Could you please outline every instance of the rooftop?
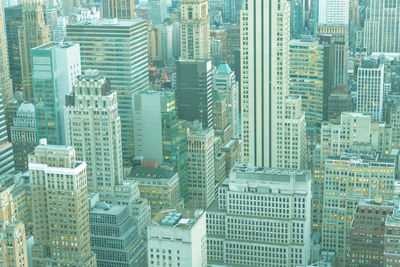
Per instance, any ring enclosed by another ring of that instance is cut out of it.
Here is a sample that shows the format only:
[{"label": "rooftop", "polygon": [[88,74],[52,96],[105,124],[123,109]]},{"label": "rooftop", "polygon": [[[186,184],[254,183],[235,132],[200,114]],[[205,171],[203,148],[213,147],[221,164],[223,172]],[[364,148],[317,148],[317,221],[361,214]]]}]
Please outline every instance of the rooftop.
[{"label": "rooftop", "polygon": [[95,206],[91,209],[90,208],[90,213],[92,214],[96,213],[97,214],[119,215],[125,208],[126,210],[126,206],[120,205],[114,205],[108,204],[104,202],[97,202]]},{"label": "rooftop", "polygon": [[52,42],[50,43],[49,43],[33,48],[33,50],[47,50],[62,49],[66,49],[74,46],[78,46],[79,45],[75,43],[65,42],[60,42],[62,43],[56,42]]},{"label": "rooftop", "polygon": [[217,71],[217,75],[220,74],[228,74],[232,73],[232,70],[229,65],[225,62],[221,63],[218,67]]},{"label": "rooftop", "polygon": [[173,209],[169,210],[163,210],[158,213],[155,216],[149,224],[151,226],[157,225],[163,227],[170,227],[179,228],[185,230],[190,230],[197,221],[198,219],[204,212],[203,210],[199,210],[177,209]]},{"label": "rooftop", "polygon": [[139,23],[144,21],[144,20],[137,18],[132,20],[130,19],[120,19],[114,18],[116,19],[98,19],[86,20],[73,23],[69,24],[72,26],[91,26],[100,27],[98,26],[105,27],[123,26],[128,27],[133,26]]},{"label": "rooftop", "polygon": [[131,172],[127,178],[128,179],[142,178],[151,179],[170,179],[176,175],[176,173],[169,169],[161,167],[150,167],[140,166],[132,169]]}]

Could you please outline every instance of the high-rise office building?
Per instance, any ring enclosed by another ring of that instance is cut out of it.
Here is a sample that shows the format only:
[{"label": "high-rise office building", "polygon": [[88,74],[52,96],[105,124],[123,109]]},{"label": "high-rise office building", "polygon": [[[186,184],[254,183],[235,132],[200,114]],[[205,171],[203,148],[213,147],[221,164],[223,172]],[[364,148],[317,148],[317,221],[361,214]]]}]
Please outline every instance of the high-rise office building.
[{"label": "high-rise office building", "polygon": [[231,125],[232,129],[232,134],[233,138],[239,138],[239,85],[236,79],[235,73],[229,66],[225,61],[219,65],[215,75],[215,89],[226,98],[227,110],[228,120]]},{"label": "high-rise office building", "polygon": [[74,148],[66,146],[47,145],[46,140],[41,139],[33,154],[29,155],[29,166],[31,186],[33,224],[35,243],[32,249],[33,266],[74,265],[96,267],[96,255],[91,251],[90,240],[89,213],[86,168],[86,163],[77,161]]},{"label": "high-rise office building", "polygon": [[13,99],[13,93],[12,82],[10,78],[8,59],[7,47],[5,30],[4,25],[4,18],[3,13],[4,12],[1,2],[0,5],[0,93],[3,97],[3,101],[6,105],[9,101]]},{"label": "high-rise office building", "polygon": [[348,266],[354,267],[362,265],[363,266],[383,266],[384,250],[384,245],[385,223],[387,216],[391,216],[393,214],[394,206],[394,202],[385,200],[380,197],[376,197],[375,199],[361,199],[355,210],[352,224],[350,229],[350,233],[349,256],[347,260]]},{"label": "high-rise office building", "polygon": [[[232,127],[228,120],[227,107],[227,103],[226,96],[215,90],[213,93],[213,107],[214,111],[213,126],[215,136],[221,138],[221,145],[226,145],[232,138]],[[219,151],[215,151],[215,153],[219,153]]]},{"label": "high-rise office building", "polygon": [[193,123],[188,132],[187,142],[188,148],[188,200],[185,207],[192,208],[206,209],[211,204],[215,197],[215,189],[214,182],[215,184],[214,161],[214,132],[211,128],[202,129],[201,125],[198,121]]},{"label": "high-rise office building", "polygon": [[250,266],[306,266],[310,259],[311,183],[309,171],[298,170],[272,169],[254,167],[247,164],[238,164],[232,170],[229,177],[218,187],[218,197],[207,210],[207,255],[209,265],[216,264]]},{"label": "high-rise office building", "polygon": [[324,77],[330,71],[324,69],[324,46],[314,39],[297,39],[291,40],[290,45],[290,94],[299,95],[302,97],[302,108],[305,112],[307,127],[307,135],[317,135],[320,130],[320,126],[325,116],[323,115],[327,112],[324,105],[324,101],[328,98],[330,88],[324,87]]},{"label": "high-rise office building", "polygon": [[192,121],[199,120],[202,124],[204,128],[211,128],[213,124],[213,110],[212,101],[213,79],[213,72],[212,65],[210,60],[180,60],[176,62],[177,74],[176,103],[178,119]]},{"label": "high-rise office building", "polygon": [[349,0],[319,0],[318,9],[318,24],[323,25],[348,25],[349,19]]},{"label": "high-rise office building", "polygon": [[22,16],[23,22],[18,31],[19,43],[19,51],[21,59],[21,64],[22,89],[24,92],[25,101],[34,102],[32,78],[31,49],[50,42],[50,29],[48,25],[46,25],[44,14],[44,6],[42,0],[24,0],[22,3]]},{"label": "high-rise office building", "polygon": [[6,125],[4,108],[1,93],[0,94],[0,175],[2,175],[11,171],[14,170],[13,148],[12,144],[8,141],[7,129]]},{"label": "high-rise office building", "polygon": [[135,141],[134,143],[136,156],[142,156],[146,159],[156,160],[162,164],[171,167],[174,171],[178,173],[180,190],[181,195],[186,199],[187,197],[187,147],[186,140],[187,132],[182,122],[177,120],[175,101],[175,93],[171,91],[143,91],[134,93],[134,101]]},{"label": "high-rise office building", "polygon": [[366,14],[364,33],[364,40],[366,49],[369,54],[373,52],[383,52],[396,53],[400,52],[400,2],[395,0],[389,0],[385,1],[377,0],[371,0],[367,9]]},{"label": "high-rise office building", "polygon": [[134,19],[135,12],[134,9],[134,0],[101,0],[103,14],[102,17],[105,18],[109,18],[128,19]]},{"label": "high-rise office building", "polygon": [[152,20],[153,25],[162,25],[167,17],[167,4],[166,0],[150,0],[147,2],[148,10],[148,20]]},{"label": "high-rise office building", "polygon": [[112,92],[109,81],[99,74],[98,70],[86,70],[83,75],[79,75],[73,86],[73,92],[66,97],[65,118],[65,126],[66,144],[73,146],[76,151],[76,159],[87,163],[88,190],[91,192],[99,192],[102,196],[107,195],[113,195],[115,189],[114,185],[121,184],[123,176],[123,167],[121,137],[121,121],[118,115],[117,92]]},{"label": "high-rise office building", "polygon": [[336,88],[338,86],[347,84],[348,62],[349,37],[348,32],[348,25],[318,25],[316,30],[318,35],[331,35],[332,41],[335,47],[334,64],[334,79],[333,83],[332,88]]},{"label": "high-rise office building", "polygon": [[64,116],[65,96],[72,91],[73,82],[81,72],[81,65],[79,48],[79,44],[65,43],[50,43],[33,48],[30,53],[32,56],[32,77],[33,93],[35,108],[35,114],[37,125],[37,139],[47,138],[49,144],[65,144],[65,129]]},{"label": "high-rise office building", "polygon": [[322,226],[322,239],[321,250],[334,252],[337,258],[337,263],[341,266],[345,264],[350,243],[350,228],[353,221],[353,215],[361,198],[367,198],[382,197],[382,199],[389,200],[393,198],[394,183],[396,175],[396,161],[395,157],[385,158],[373,151],[367,151],[365,152],[344,152],[339,156],[332,156],[327,158],[325,162],[324,181],[324,188]]},{"label": "high-rise office building", "polygon": [[304,1],[298,0],[290,0],[290,28],[291,36],[295,37],[299,37],[300,35],[304,33],[305,29],[305,17],[304,19],[305,14],[304,5],[303,6]]},{"label": "high-rise office building", "polygon": [[232,24],[238,24],[239,22],[239,13],[242,7],[242,4],[243,0],[224,0],[224,10],[223,14],[224,22],[229,22]]},{"label": "high-rise office building", "polygon": [[243,142],[243,160],[255,166],[274,167],[280,167],[283,158],[278,160],[277,154],[284,141],[279,139],[283,136],[284,107],[289,93],[289,59],[290,29],[290,10],[289,5],[286,1],[246,0],[241,11],[241,56],[241,126]]},{"label": "high-rise office building", "polygon": [[376,63],[374,62],[364,61],[362,65],[358,68],[357,81],[357,111],[361,113],[365,113],[371,115],[375,121],[380,121],[383,119],[384,89],[385,67],[383,64]]},{"label": "high-rise office building", "polygon": [[[17,214],[21,211],[16,208],[20,208],[17,204],[17,197],[12,192],[12,185],[10,186],[2,184],[2,187],[0,191],[0,209],[1,213],[0,224],[0,247],[1,249],[0,262],[2,266],[8,266],[23,267],[28,266],[28,257],[24,224],[18,219],[20,219]],[[4,175],[0,177],[3,179]]]},{"label": "high-rise office building", "polygon": [[335,156],[339,157],[342,153],[354,146],[362,144],[369,145],[375,150],[384,154],[389,153],[391,146],[391,139],[388,133],[392,130],[379,122],[374,123],[371,116],[358,113],[346,112],[342,113],[339,121],[327,121],[322,123],[321,130],[321,139],[314,152],[313,161],[313,180],[312,187],[313,195],[312,202],[313,210],[312,214],[313,218],[313,231],[321,232],[321,226],[323,217],[324,197],[325,161],[330,156]]},{"label": "high-rise office building", "polygon": [[206,217],[205,212],[198,210],[191,210],[175,209],[173,210],[164,210],[158,213],[152,220],[147,228],[147,237],[148,243],[147,254],[149,267],[156,267],[167,266],[169,262],[171,266],[203,267],[207,267],[207,252],[206,229]]},{"label": "high-rise office building", "polygon": [[[67,25],[67,34],[70,40],[80,44],[83,70],[92,69],[98,69],[101,74],[110,81],[111,88],[117,92],[118,110],[121,120],[123,160],[131,160],[134,155],[134,130],[133,107],[133,93],[136,91],[147,90],[149,86],[148,57],[147,34],[147,22],[140,19],[135,20],[94,20],[79,22]],[[93,44],[93,38],[98,40]]]},{"label": "high-rise office building", "polygon": [[11,141],[13,145],[14,153],[15,169],[18,170],[23,171],[28,169],[28,154],[32,153],[38,142],[37,141],[36,128],[35,109],[34,104],[26,102],[23,102],[18,109],[16,117],[13,120],[13,125],[9,128],[11,128]]},{"label": "high-rise office building", "polygon": [[89,198],[90,206],[89,218],[90,224],[90,238],[92,251],[96,254],[97,266],[100,267],[112,266],[137,267],[146,266],[145,246],[143,240],[138,234],[138,229],[127,206],[119,205],[113,205],[99,201],[98,194],[94,194]]},{"label": "high-rise office building", "polygon": [[351,112],[353,104],[352,103],[352,97],[351,92],[348,86],[343,85],[337,87],[333,90],[329,96],[328,101],[328,115],[327,120],[336,119],[340,120],[341,114],[344,112]]},{"label": "high-rise office building", "polygon": [[81,8],[82,1],[80,0],[66,0],[62,2],[62,7],[63,15],[68,15],[74,12],[74,8]]},{"label": "high-rise office building", "polygon": [[179,178],[177,173],[165,167],[160,166],[152,167],[139,166],[132,169],[130,174],[124,179],[137,182],[139,186],[140,196],[147,199],[151,207],[153,216],[163,209],[179,208],[183,208],[183,201],[180,195],[179,188]]},{"label": "high-rise office building", "polygon": [[11,6],[4,9],[4,15],[5,27],[8,51],[8,59],[10,75],[13,85],[13,91],[22,90],[21,64],[20,49],[19,43],[18,30],[22,25],[23,20],[22,13],[22,5],[18,5],[14,6]]},{"label": "high-rise office building", "polygon": [[208,0],[181,0],[180,7],[180,35],[181,59],[210,59],[210,19],[208,13]]}]

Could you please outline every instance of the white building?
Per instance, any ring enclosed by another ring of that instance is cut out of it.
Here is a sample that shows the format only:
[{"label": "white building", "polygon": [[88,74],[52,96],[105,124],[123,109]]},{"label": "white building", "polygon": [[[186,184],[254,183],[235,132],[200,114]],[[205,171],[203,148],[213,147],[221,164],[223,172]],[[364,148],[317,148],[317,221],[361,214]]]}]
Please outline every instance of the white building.
[{"label": "white building", "polygon": [[285,142],[278,139],[283,135],[284,106],[289,92],[289,70],[290,20],[290,9],[287,1],[245,0],[241,12],[241,104],[241,112],[243,147],[243,160],[255,166],[274,167],[282,167],[277,156],[279,149],[279,142]]},{"label": "white building", "polygon": [[207,267],[207,252],[206,229],[206,216],[204,212],[200,210],[193,211],[191,210],[165,210],[158,213],[152,220],[147,228],[148,264],[149,267],[167,266],[182,267]]},{"label": "white building", "polygon": [[116,92],[111,92],[109,81],[99,74],[98,70],[86,70],[84,74],[79,76],[74,84],[74,92],[67,96],[67,101],[65,109],[65,132],[67,144],[73,146],[76,150],[76,158],[87,163],[88,188],[90,192],[98,192],[104,195],[113,195],[114,191],[114,185],[121,183],[123,178],[123,167],[121,137],[121,122],[118,113],[117,95]]},{"label": "white building", "polygon": [[384,1],[380,0],[371,0],[368,8],[366,14],[364,37],[365,46],[368,53],[377,52],[388,52],[392,53],[396,52],[400,52],[400,2],[396,0],[388,0]]},{"label": "white building", "polygon": [[307,266],[310,259],[311,185],[310,172],[301,170],[270,169],[253,167],[247,164],[238,164],[232,170],[229,178],[225,179],[218,190],[218,198],[207,210],[207,251],[208,263],[220,266]]},{"label": "white building", "polygon": [[209,128],[202,130],[200,122],[196,121],[188,131],[187,141],[188,155],[188,201],[185,207],[194,209],[198,208],[205,209],[215,200],[215,190],[214,185],[215,181],[214,162],[214,130]]},{"label": "white building", "polygon": [[180,37],[181,59],[210,59],[210,19],[208,13],[208,0],[181,0],[180,5],[181,14],[180,27]]},{"label": "white building", "polygon": [[385,68],[383,64],[372,64],[367,62],[363,62],[363,64],[358,68],[357,83],[357,111],[362,113],[366,113],[371,115],[375,121],[382,121],[383,117],[384,88]]},{"label": "white building", "polygon": [[348,25],[349,19],[349,0],[319,0],[318,9],[318,24],[325,25]]}]

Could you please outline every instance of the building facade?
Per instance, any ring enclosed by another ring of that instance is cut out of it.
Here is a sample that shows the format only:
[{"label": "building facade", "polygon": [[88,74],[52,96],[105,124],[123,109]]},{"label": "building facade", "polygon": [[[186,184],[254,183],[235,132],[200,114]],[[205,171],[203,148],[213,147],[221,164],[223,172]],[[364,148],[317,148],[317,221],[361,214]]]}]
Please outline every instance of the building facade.
[{"label": "building facade", "polygon": [[188,131],[187,143],[188,149],[188,200],[185,207],[195,209],[206,209],[211,204],[215,197],[215,192],[214,185],[215,181],[214,162],[214,130],[208,128],[203,130],[199,124],[199,122],[195,122]]},{"label": "building facade", "polygon": [[8,61],[8,56],[7,49],[6,36],[4,24],[4,10],[2,6],[2,4],[0,4],[0,92],[2,95],[4,103],[6,103],[13,99],[13,93],[12,82],[10,78],[9,66]]},{"label": "building facade", "polygon": [[0,95],[0,175],[7,173],[13,170],[14,170],[13,145],[8,141],[7,129],[6,125],[4,108],[1,93]]},{"label": "building facade", "polygon": [[208,13],[208,0],[180,0],[180,41],[181,55],[180,59],[186,60],[187,59],[195,60],[200,59],[210,59],[210,19]]},{"label": "building facade", "polygon": [[102,10],[103,14],[102,15],[103,18],[109,18],[128,19],[134,19],[135,12],[134,9],[134,0],[101,0]]},{"label": "building facade", "polygon": [[31,53],[31,49],[45,44],[49,43],[51,39],[50,34],[50,29],[48,25],[46,25],[44,11],[45,13],[43,2],[40,0],[24,0],[22,3],[22,27],[19,27],[18,31],[19,45],[19,51],[21,59],[21,66],[22,88],[26,100],[32,103],[34,99],[33,93],[32,74]]},{"label": "building facade", "polygon": [[207,252],[206,229],[206,216],[204,212],[200,210],[190,210],[174,209],[172,210],[165,210],[158,213],[152,220],[147,228],[147,234],[148,246],[147,250],[148,262],[149,267],[159,267],[169,264],[172,266],[203,267],[207,267]]},{"label": "building facade", "polygon": [[19,27],[21,27],[23,22],[22,13],[22,5],[17,5],[15,6],[11,6],[4,9],[4,17],[8,51],[8,59],[10,74],[10,78],[12,79],[13,87],[13,91],[18,91],[22,90],[21,62],[19,41],[18,32]]},{"label": "building facade", "polygon": [[122,183],[123,171],[123,167],[121,137],[121,122],[118,113],[117,94],[111,90],[109,81],[102,76],[95,70],[86,70],[83,75],[80,75],[74,83],[73,89],[73,93],[68,95],[66,99],[65,116],[65,126],[66,144],[73,146],[76,150],[76,159],[87,163],[88,189],[91,192],[98,192],[103,195],[114,195],[114,185]]},{"label": "building facade", "polygon": [[65,146],[47,145],[46,140],[42,139],[40,145],[36,147],[34,153],[29,155],[29,167],[32,195],[33,230],[35,238],[35,244],[32,250],[33,262],[34,266],[45,266],[63,264],[86,266],[96,266],[96,255],[91,251],[90,242],[89,213],[86,168],[86,163],[77,161],[75,154],[75,150],[69,146]]},{"label": "building facade", "polygon": [[396,53],[400,52],[400,2],[393,0],[383,1],[375,0],[371,0],[367,9],[366,14],[364,33],[364,44],[369,54],[373,52],[381,52]]},{"label": "building facade", "polygon": [[177,63],[177,77],[176,100],[177,114],[179,119],[189,121],[193,121],[197,120],[201,121],[203,128],[211,128],[213,124],[213,109],[212,100],[213,80],[213,74],[212,65],[210,60],[179,60]]},{"label": "building facade", "polygon": [[325,25],[348,25],[349,21],[349,1],[345,0],[320,0],[318,4],[318,24]]},{"label": "building facade", "polygon": [[367,62],[363,62],[363,64],[358,68],[357,83],[357,111],[363,113],[370,114],[375,121],[380,121],[383,119],[384,89],[385,67],[383,64],[375,64]]},{"label": "building facade", "polygon": [[13,126],[11,126],[11,141],[13,145],[14,151],[15,170],[23,171],[28,169],[28,154],[34,151],[34,149],[38,143],[37,140],[36,129],[35,108],[32,103],[25,102],[20,105],[18,109],[16,117],[13,120]]},{"label": "building facade", "polygon": [[325,162],[322,230],[322,250],[325,251],[335,252],[338,265],[344,265],[349,251],[350,243],[350,230],[353,220],[354,213],[361,198],[369,198],[380,197],[385,200],[389,200],[393,199],[394,182],[396,174],[396,162],[394,158],[385,158],[381,157],[373,151],[365,152],[344,152],[339,156],[328,157]]},{"label": "building facade", "polygon": [[47,138],[49,144],[65,144],[65,129],[64,118],[65,96],[72,91],[73,82],[81,72],[80,48],[78,44],[66,43],[49,43],[35,48],[31,50],[32,61],[32,78],[33,94],[35,106],[35,114],[37,125],[37,139]]},{"label": "building facade", "polygon": [[207,255],[209,264],[217,264],[233,266],[308,266],[310,258],[311,184],[310,171],[259,168],[244,164],[238,164],[232,170],[229,177],[221,185],[218,189],[218,197],[207,210]]},{"label": "building facade", "polygon": [[[74,23],[67,26],[67,35],[70,41],[80,43],[82,63],[82,70],[93,69],[98,69],[101,74],[110,81],[110,85],[113,90],[117,92],[118,110],[121,120],[121,125],[123,156],[123,160],[131,160],[134,155],[134,130],[133,107],[133,92],[149,89],[147,31],[147,22],[139,19],[133,20],[92,20]],[[96,37],[96,44],[91,40]]]}]

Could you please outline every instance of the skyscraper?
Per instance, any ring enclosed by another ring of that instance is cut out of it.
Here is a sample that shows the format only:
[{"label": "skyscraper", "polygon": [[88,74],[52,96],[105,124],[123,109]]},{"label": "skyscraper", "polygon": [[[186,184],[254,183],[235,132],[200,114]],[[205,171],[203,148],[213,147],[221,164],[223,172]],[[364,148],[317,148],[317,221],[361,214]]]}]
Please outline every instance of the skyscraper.
[{"label": "skyscraper", "polygon": [[379,64],[379,62],[372,62],[364,61],[362,65],[358,68],[357,83],[357,111],[361,113],[366,113],[371,115],[375,121],[381,121],[383,118],[384,87],[385,68],[384,64]]},{"label": "skyscraper", "polygon": [[381,52],[396,53],[400,52],[400,2],[395,0],[389,0],[385,1],[379,0],[371,0],[367,9],[366,15],[364,35],[365,45],[369,54],[373,52]]},{"label": "skyscraper", "polygon": [[349,0],[319,0],[318,9],[318,24],[325,25],[347,25],[349,20]]},{"label": "skyscraper", "polygon": [[136,156],[142,156],[146,159],[156,160],[162,164],[171,167],[174,171],[178,173],[180,190],[182,196],[186,201],[187,197],[187,145],[186,143],[187,133],[182,121],[178,121],[176,112],[175,95],[174,91],[142,91],[134,93],[134,101],[135,141],[134,143]]},{"label": "skyscraper", "polygon": [[180,28],[181,52],[181,59],[210,59],[210,21],[208,13],[208,0],[181,0],[180,6],[181,14]]},{"label": "skyscraper", "polygon": [[6,126],[4,109],[2,97],[0,92],[0,175],[7,173],[13,170],[14,170],[13,148],[11,143],[9,142],[8,141],[7,131]]},{"label": "skyscraper", "polygon": [[27,170],[28,166],[28,154],[34,151],[37,144],[36,124],[35,113],[35,108],[33,103],[23,102],[18,109],[16,117],[13,120],[13,125],[9,128],[11,128],[11,141],[13,145],[14,151],[15,168],[22,171]]},{"label": "skyscraper", "polygon": [[7,39],[8,53],[9,68],[10,72],[10,76],[12,80],[13,86],[14,91],[22,90],[22,82],[20,49],[18,33],[19,29],[22,25],[23,21],[22,9],[22,5],[15,6],[11,6],[4,9],[5,25],[6,35]]},{"label": "skyscraper", "polygon": [[77,80],[74,82],[73,91],[66,99],[65,116],[65,126],[66,144],[73,146],[76,150],[76,159],[87,163],[88,190],[91,192],[99,192],[102,196],[109,195],[114,195],[115,185],[122,183],[123,171],[121,136],[121,121],[118,115],[117,92],[112,92],[109,81],[99,74],[98,70],[86,70],[83,75],[78,76]]},{"label": "skyscraper", "polygon": [[[133,93],[136,91],[147,90],[149,86],[148,59],[147,32],[147,25],[146,21],[139,19],[133,20],[93,20],[74,23],[67,26],[67,34],[70,40],[80,44],[83,70],[92,69],[98,69],[101,75],[110,81],[111,88],[117,92],[118,110],[121,120],[122,141],[123,155],[124,160],[131,160],[134,155],[134,132],[133,109]],[[94,44],[93,37],[97,40]]]},{"label": "skyscraper", "polygon": [[241,112],[243,147],[243,160],[255,166],[274,167],[280,167],[285,158],[278,159],[278,152],[284,148],[283,131],[284,108],[289,92],[289,55],[290,33],[290,14],[288,2],[278,0],[272,1],[246,0],[241,13]]},{"label": "skyscraper", "polygon": [[0,2],[0,93],[3,97],[3,101],[6,105],[12,98],[13,100],[13,93],[12,82],[10,78],[7,49],[6,37],[4,25],[4,21],[2,4]]},{"label": "skyscraper", "polygon": [[211,128],[213,124],[213,110],[212,101],[213,79],[213,74],[212,65],[210,60],[199,60],[180,60],[176,62],[177,76],[176,103],[178,119],[191,121],[198,120],[202,123],[203,128]]},{"label": "skyscraper", "polygon": [[34,98],[33,93],[31,55],[31,49],[50,42],[50,30],[48,25],[46,25],[44,15],[44,6],[42,0],[23,0],[22,5],[23,23],[18,32],[19,40],[19,49],[21,60],[21,66],[22,88],[24,92],[25,101],[33,102]]},{"label": "skyscraper", "polygon": [[162,25],[167,17],[167,4],[166,0],[149,0],[147,6],[148,4],[148,20],[152,20],[153,25]]},{"label": "skyscraper", "polygon": [[188,133],[187,143],[188,145],[188,200],[185,206],[186,207],[194,209],[205,209],[215,200],[215,184],[214,161],[214,131],[208,128],[203,130],[200,123],[198,121],[193,123]]},{"label": "skyscraper", "polygon": [[79,49],[79,44],[65,43],[49,43],[35,48],[31,50],[32,62],[32,78],[33,92],[37,125],[37,137],[39,141],[42,138],[47,138],[49,144],[65,144],[64,112],[65,100],[65,96],[72,91],[72,86],[75,79],[81,72],[80,54]]},{"label": "skyscraper", "polygon": [[227,110],[228,120],[231,125],[232,129],[232,134],[233,138],[239,138],[239,85],[236,80],[235,73],[229,66],[226,62],[219,64],[215,77],[215,88],[218,92],[226,97],[227,106]]},{"label": "skyscraper", "polygon": [[33,262],[34,266],[51,266],[64,264],[93,267],[96,267],[96,255],[91,251],[90,242],[89,213],[87,184],[86,167],[86,163],[77,161],[74,148],[67,146],[46,145],[46,139],[42,139],[39,146],[36,147],[34,153],[29,156],[29,166],[32,195],[32,203],[33,223],[35,242],[32,252]]},{"label": "skyscraper", "polygon": [[101,0],[103,13],[103,18],[109,18],[128,19],[134,19],[135,12],[134,11],[134,0]]}]

